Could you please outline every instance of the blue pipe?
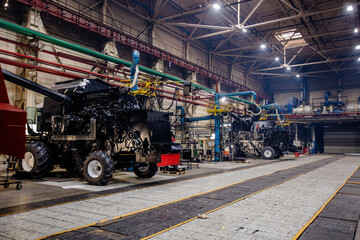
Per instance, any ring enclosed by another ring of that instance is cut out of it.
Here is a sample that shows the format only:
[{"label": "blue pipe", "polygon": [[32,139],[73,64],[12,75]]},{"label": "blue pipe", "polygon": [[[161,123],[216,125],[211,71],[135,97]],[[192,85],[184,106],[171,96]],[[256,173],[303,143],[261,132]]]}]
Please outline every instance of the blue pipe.
[{"label": "blue pipe", "polygon": [[181,112],[180,115],[181,113],[180,121],[183,126],[185,122],[185,111],[184,107],[180,106],[176,106],[177,111],[179,108]]},{"label": "blue pipe", "polygon": [[[215,157],[214,161],[217,162],[221,161],[220,160],[220,120],[219,115],[217,115],[215,121]],[[220,108],[220,101],[219,101],[221,96],[223,96],[220,93],[216,92],[215,95],[215,108],[218,109]]]},{"label": "blue pipe", "polygon": [[215,119],[218,117],[211,115],[207,116],[198,117],[190,118],[186,118],[185,121],[187,122],[191,122],[202,121]]},{"label": "blue pipe", "polygon": [[[136,70],[136,66],[138,65],[140,58],[140,52],[138,50],[134,50],[132,53],[133,57],[132,64],[130,70],[130,79],[133,80],[135,75]],[[136,81],[136,85],[132,88],[132,91],[134,91],[138,90],[138,85]],[[131,82],[132,84],[132,81]]]},{"label": "blue pipe", "polygon": [[271,108],[276,107],[276,109],[279,109],[279,104],[277,103],[271,103],[273,104],[270,104],[266,105],[260,107],[262,108],[269,109],[273,109]]},{"label": "blue pipe", "polygon": [[224,94],[218,93],[220,98],[223,97],[230,97],[237,96],[252,95],[254,100],[258,99],[257,98],[257,94],[253,91],[244,91],[246,92],[230,93],[222,93]]}]

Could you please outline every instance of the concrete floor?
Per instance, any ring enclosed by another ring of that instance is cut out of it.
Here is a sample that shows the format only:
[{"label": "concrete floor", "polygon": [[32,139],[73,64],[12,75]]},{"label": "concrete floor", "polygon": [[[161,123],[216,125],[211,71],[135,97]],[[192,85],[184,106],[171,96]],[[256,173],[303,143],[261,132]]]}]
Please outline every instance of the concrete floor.
[{"label": "concrete floor", "polygon": [[[309,239],[313,235],[319,237],[322,232],[306,231],[319,225],[317,219],[312,226],[310,220],[316,218],[319,211],[352,176],[350,184],[352,201],[351,215],[355,217],[343,220],[348,231],[338,235],[339,239],[352,239],[360,230],[356,230],[360,212],[360,174],[354,172],[360,167],[360,156],[313,155],[299,158],[288,156],[278,161],[253,160],[246,164],[230,162],[212,163],[201,163],[200,167],[189,170],[183,175],[158,174],[151,179],[140,179],[130,172],[116,173],[112,182],[106,186],[92,186],[77,178],[65,178],[65,172],[58,171],[52,176],[39,180],[28,180],[23,182],[23,190],[17,191],[11,185],[9,189],[0,189],[0,235],[0,239],[34,239],[46,237],[61,239],[138,239],[150,236],[156,239],[291,239],[301,231],[305,231],[302,239]],[[206,213],[207,219],[198,218],[198,214]],[[341,213],[345,206],[334,208]],[[160,214],[157,221],[148,219]],[[164,217],[164,211],[173,215]],[[147,226],[152,220],[155,226]]]},{"label": "concrete floor", "polygon": [[[23,187],[21,191],[15,191],[15,185],[11,185],[8,189],[0,188],[0,209],[25,204],[47,200],[55,199],[63,197],[107,190],[123,188],[144,183],[155,182],[170,179],[180,179],[186,177],[202,174],[208,174],[222,169],[225,170],[229,170],[237,168],[247,167],[260,164],[268,163],[268,161],[260,159],[255,160],[249,160],[251,163],[221,162],[208,162],[200,163],[199,168],[194,165],[191,169],[186,171],[186,174],[179,175],[175,174],[169,174],[158,172],[153,178],[147,179],[138,178],[133,172],[116,172],[113,177],[113,179],[107,186],[97,186],[88,184],[85,180],[72,175],[70,176],[62,169],[56,169],[48,176],[40,180],[26,180],[22,182]],[[289,160],[295,158],[292,156],[286,156],[281,160]],[[6,176],[5,172],[0,172],[1,176]],[[187,162],[182,164],[187,167]]]}]

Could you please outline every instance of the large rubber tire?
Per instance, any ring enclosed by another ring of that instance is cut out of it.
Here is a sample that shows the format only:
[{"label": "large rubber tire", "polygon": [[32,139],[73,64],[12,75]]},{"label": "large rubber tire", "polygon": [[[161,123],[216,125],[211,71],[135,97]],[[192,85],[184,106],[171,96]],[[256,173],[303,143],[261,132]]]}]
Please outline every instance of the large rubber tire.
[{"label": "large rubber tire", "polygon": [[50,172],[53,168],[53,164],[52,157],[45,143],[41,142],[33,142],[35,143],[27,144],[26,148],[25,157],[26,158],[22,159],[21,164],[22,169],[26,171],[31,177],[36,178],[40,178],[44,176]]},{"label": "large rubber tire", "polygon": [[158,168],[156,163],[149,163],[145,166],[139,167],[134,167],[133,170],[135,174],[136,175],[141,178],[150,178],[157,174]]},{"label": "large rubber tire", "polygon": [[281,158],[283,156],[283,152],[279,149],[275,149],[275,157],[273,158],[277,159]]},{"label": "large rubber tire", "polygon": [[84,163],[84,170],[83,174],[87,182],[88,182],[93,185],[105,185],[112,179],[112,175],[114,171],[114,164],[111,157],[105,152],[97,151],[95,151],[90,154],[86,159]]},{"label": "large rubber tire", "polygon": [[272,147],[266,146],[268,147],[264,147],[261,152],[261,157],[264,159],[268,160],[272,160],[276,155],[275,151]]}]

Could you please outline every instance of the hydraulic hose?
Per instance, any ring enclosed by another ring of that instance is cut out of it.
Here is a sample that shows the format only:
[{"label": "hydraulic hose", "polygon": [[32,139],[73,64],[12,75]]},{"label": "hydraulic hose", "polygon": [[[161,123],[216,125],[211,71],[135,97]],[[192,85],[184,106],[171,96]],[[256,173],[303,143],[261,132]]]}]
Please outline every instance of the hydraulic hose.
[{"label": "hydraulic hose", "polygon": [[130,87],[128,88],[132,89],[136,86],[138,79],[139,72],[139,68],[137,64],[135,67],[135,71],[134,78]]},{"label": "hydraulic hose", "polygon": [[261,115],[262,111],[261,105],[260,107],[257,103],[253,103],[259,110],[259,112],[255,113],[250,110],[247,110],[251,115],[256,116]]}]

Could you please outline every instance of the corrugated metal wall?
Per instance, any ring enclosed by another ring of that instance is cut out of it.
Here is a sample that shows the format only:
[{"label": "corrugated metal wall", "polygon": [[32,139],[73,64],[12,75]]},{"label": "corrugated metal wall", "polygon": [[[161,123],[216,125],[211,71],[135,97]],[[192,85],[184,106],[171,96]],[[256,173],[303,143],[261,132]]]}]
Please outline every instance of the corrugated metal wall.
[{"label": "corrugated metal wall", "polygon": [[324,127],[324,153],[360,153],[360,128],[350,128],[330,127]]}]

